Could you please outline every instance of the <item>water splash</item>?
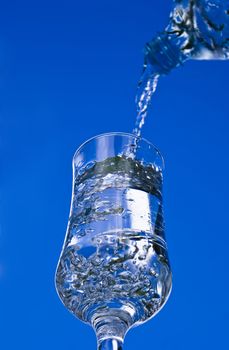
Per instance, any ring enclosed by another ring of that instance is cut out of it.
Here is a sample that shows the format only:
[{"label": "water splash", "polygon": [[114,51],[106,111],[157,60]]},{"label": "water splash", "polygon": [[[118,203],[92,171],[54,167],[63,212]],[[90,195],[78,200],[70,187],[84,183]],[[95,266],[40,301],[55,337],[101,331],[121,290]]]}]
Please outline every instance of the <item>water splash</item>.
[{"label": "water splash", "polygon": [[[148,112],[152,97],[156,90],[159,77],[163,75],[167,75],[173,69],[178,67],[188,60],[193,59],[203,60],[210,59],[229,59],[229,11],[228,0],[200,0],[196,1],[192,0],[175,0],[173,9],[170,15],[167,27],[149,42],[145,45],[145,60],[143,68],[143,74],[138,85],[137,96],[136,94],[137,114],[135,126],[133,133],[140,139],[143,125]],[[138,141],[137,140],[134,150],[136,150]]]},{"label": "water splash", "polygon": [[144,66],[144,68],[142,76],[138,84],[138,87],[136,96],[135,100],[137,108],[137,114],[135,126],[133,133],[135,135],[139,138],[141,137],[141,133],[143,125],[144,125],[153,94],[155,93],[160,75],[157,73],[153,72],[152,67],[152,66],[148,64],[148,65]]}]

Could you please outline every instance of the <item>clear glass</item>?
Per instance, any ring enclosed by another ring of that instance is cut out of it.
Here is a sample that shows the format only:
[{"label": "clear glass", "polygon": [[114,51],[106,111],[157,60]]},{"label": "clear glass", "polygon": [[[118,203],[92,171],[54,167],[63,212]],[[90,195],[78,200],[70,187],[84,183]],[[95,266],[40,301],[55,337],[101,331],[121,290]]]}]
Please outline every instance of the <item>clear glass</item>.
[{"label": "clear glass", "polygon": [[131,134],[117,133],[110,133],[97,136],[85,142],[76,152],[73,158],[73,181],[70,213],[65,240],[56,271],[56,286],[58,294],[66,308],[82,321],[92,325],[96,333],[98,344],[98,349],[121,349],[125,333],[132,327],[140,324],[152,318],[161,308],[165,303],[171,291],[171,274],[164,232],[164,224],[162,198],[162,183],[163,159],[158,150],[145,139],[140,139]]}]

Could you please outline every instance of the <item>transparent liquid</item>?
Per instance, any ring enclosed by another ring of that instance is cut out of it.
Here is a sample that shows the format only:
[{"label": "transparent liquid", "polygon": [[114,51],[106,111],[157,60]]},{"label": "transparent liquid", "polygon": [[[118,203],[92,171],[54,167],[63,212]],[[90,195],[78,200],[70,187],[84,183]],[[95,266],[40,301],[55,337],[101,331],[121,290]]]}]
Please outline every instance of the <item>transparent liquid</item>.
[{"label": "transparent liquid", "polygon": [[135,125],[135,129],[134,127],[133,134],[136,135],[139,139],[141,136],[142,128],[145,122],[145,118],[146,118],[151,101],[153,94],[155,93],[160,75],[156,73],[153,73],[152,68],[149,64],[148,66],[144,68],[144,71],[140,80],[138,84],[138,88],[136,97],[137,115]]},{"label": "transparent liquid", "polygon": [[159,77],[168,73],[173,69],[181,65],[189,59],[209,60],[212,59],[229,59],[229,4],[227,0],[174,0],[175,6],[171,13],[168,26],[156,37],[145,45],[145,56],[144,60],[143,73],[138,85],[138,89],[136,98],[137,112],[135,127],[132,133],[140,137],[150,104],[157,87]]},{"label": "transparent liquid", "polygon": [[162,175],[159,170],[152,166],[145,166],[137,161],[120,156],[120,157],[109,158],[103,162],[93,164],[76,179],[73,199],[66,240],[56,273],[56,284],[59,295],[65,305],[75,316],[86,322],[91,322],[91,317],[96,314],[107,312],[108,314],[113,310],[124,312],[130,316],[131,324],[141,323],[153,316],[164,304],[169,294],[171,287],[171,276],[164,238],[164,231],[161,190]]}]

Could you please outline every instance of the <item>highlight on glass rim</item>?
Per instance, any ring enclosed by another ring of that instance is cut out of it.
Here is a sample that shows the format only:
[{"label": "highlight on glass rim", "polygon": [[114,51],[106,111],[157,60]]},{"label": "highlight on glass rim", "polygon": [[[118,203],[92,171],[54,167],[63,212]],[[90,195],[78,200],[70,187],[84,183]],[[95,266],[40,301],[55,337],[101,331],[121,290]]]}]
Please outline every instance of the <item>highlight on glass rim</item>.
[{"label": "highlight on glass rim", "polygon": [[228,88],[229,68],[229,0],[134,0],[60,1],[46,0],[13,2],[9,0],[1,3],[0,20],[0,127],[1,131],[0,146],[1,169],[0,186],[0,322],[2,350],[80,350],[159,350],[228,349],[229,310],[228,248],[229,148]]},{"label": "highlight on glass rim", "polygon": [[166,302],[171,292],[172,278],[165,236],[162,193],[163,159],[158,150],[149,142],[142,137],[142,130],[152,96],[155,92],[159,78],[190,59],[204,60],[209,59],[227,59],[229,55],[229,5],[227,1],[208,1],[176,0],[170,16],[168,26],[145,46],[145,56],[142,76],[139,81],[136,99],[137,111],[135,126],[131,134],[117,133],[103,134],[86,141],[76,152],[73,159],[73,172],[72,197],[70,213],[66,236],[56,272],[56,286],[58,294],[65,307],[79,319],[91,325],[95,331],[99,350],[111,350],[122,349],[124,338],[127,331],[134,326],[140,325],[155,316]]}]

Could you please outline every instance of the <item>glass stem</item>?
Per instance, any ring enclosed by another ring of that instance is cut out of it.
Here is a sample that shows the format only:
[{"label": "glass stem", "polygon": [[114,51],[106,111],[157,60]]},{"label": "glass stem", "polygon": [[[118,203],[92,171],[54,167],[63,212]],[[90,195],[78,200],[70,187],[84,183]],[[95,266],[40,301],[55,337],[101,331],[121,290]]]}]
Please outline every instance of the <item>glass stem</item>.
[{"label": "glass stem", "polygon": [[119,310],[112,309],[103,311],[96,312],[91,319],[91,323],[95,331],[97,339],[98,350],[122,350],[123,341],[126,333],[130,327],[133,321],[130,315],[126,311],[118,309]]},{"label": "glass stem", "polygon": [[122,350],[123,348],[122,349],[123,342],[114,338],[110,338],[112,339],[105,339],[98,343],[98,350]]}]

